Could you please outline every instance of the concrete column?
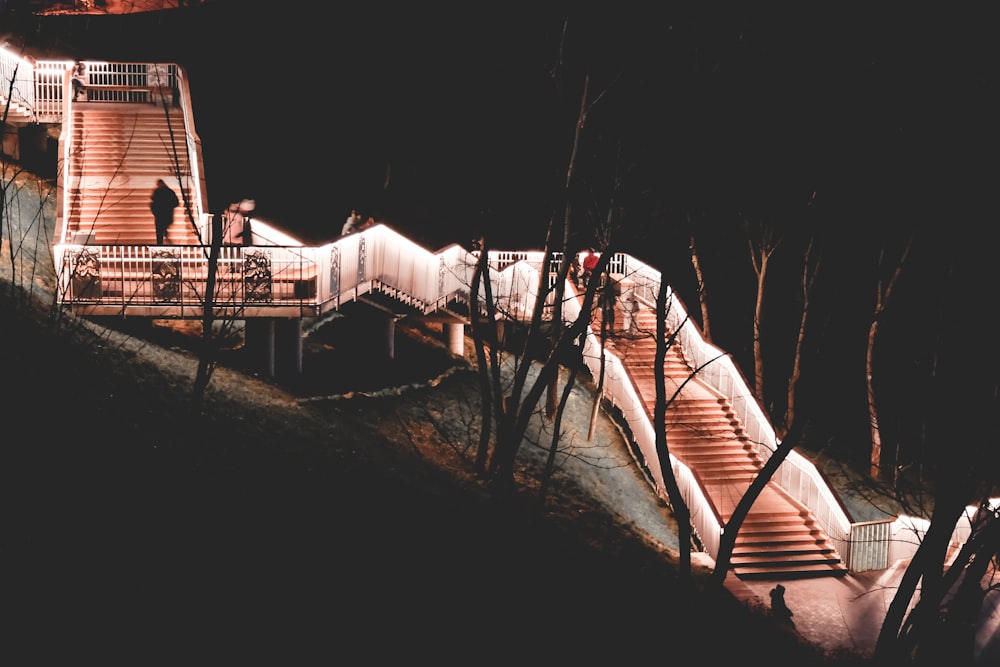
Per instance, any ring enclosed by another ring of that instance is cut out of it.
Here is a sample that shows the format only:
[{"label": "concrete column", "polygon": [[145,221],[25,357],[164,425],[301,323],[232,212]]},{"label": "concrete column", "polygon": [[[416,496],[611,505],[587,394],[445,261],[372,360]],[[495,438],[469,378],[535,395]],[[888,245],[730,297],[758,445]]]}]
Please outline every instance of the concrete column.
[{"label": "concrete column", "polygon": [[444,326],[447,336],[447,340],[449,349],[454,355],[460,356],[464,356],[464,324],[460,323],[445,323]]},{"label": "concrete column", "polygon": [[385,319],[386,352],[389,359],[394,359],[395,347],[395,333],[396,319],[394,316],[390,316]]},{"label": "concrete column", "polygon": [[287,318],[275,320],[275,340],[277,371],[280,376],[295,377],[301,375],[303,367],[302,360],[303,353],[302,332],[302,318]]},{"label": "concrete column", "polygon": [[250,318],[245,321],[245,328],[244,332],[246,348],[253,366],[258,368],[269,377],[274,377],[275,373],[275,320],[271,318]]}]

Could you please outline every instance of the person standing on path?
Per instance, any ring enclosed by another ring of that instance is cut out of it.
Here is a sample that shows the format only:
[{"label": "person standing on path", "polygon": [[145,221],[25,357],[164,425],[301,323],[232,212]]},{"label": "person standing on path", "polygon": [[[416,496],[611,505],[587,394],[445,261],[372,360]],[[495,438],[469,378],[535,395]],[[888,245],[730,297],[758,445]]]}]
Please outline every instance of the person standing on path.
[{"label": "person standing on path", "polygon": [[794,627],[792,619],[793,613],[786,603],[784,598],[785,588],[782,584],[777,584],[769,593],[771,600],[771,614],[778,621]]},{"label": "person standing on path", "polygon": [[154,216],[157,245],[164,245],[168,227],[173,221],[173,213],[179,202],[176,194],[167,185],[163,179],[158,179],[155,188],[152,193],[150,203],[150,208]]},{"label": "person standing on path", "polygon": [[623,300],[623,314],[625,334],[628,338],[633,339],[638,335],[638,313],[640,309],[640,305],[635,294],[633,289],[628,289]]}]

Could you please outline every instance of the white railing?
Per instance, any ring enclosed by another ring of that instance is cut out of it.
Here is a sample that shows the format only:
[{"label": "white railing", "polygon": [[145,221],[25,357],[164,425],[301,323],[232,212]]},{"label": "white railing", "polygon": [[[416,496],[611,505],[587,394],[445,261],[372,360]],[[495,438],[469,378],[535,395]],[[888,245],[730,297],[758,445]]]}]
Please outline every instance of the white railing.
[{"label": "white railing", "polygon": [[[62,105],[61,126],[58,142],[58,164],[59,186],[56,192],[56,214],[54,239],[61,241],[67,241],[70,200],[66,193],[68,180],[68,175],[64,172],[72,162],[74,147],[72,139],[76,134],[73,116],[70,111],[71,95],[64,95],[61,101]],[[69,88],[70,72],[68,68],[62,72],[63,86],[64,90]],[[55,248],[57,272],[61,264],[60,249],[57,243]]]},{"label": "white railing", "polygon": [[[200,311],[205,301],[208,263],[205,246],[126,246],[122,245],[76,246],[66,244],[60,248],[60,290],[64,302],[79,305],[87,304],[119,308],[123,314],[130,309],[145,306],[175,306],[181,310]],[[250,306],[298,304],[315,301],[317,262],[311,257],[317,249],[266,247],[225,246],[220,248],[214,304],[219,308],[241,309]]]},{"label": "white railing", "polygon": [[[458,246],[450,246],[434,254],[382,224],[320,246],[304,246],[300,241],[267,223],[254,220],[254,246],[221,246],[215,305],[237,311],[248,308],[263,309],[294,305],[304,308],[307,314],[321,314],[375,290],[390,293],[423,313],[429,313],[456,299],[467,301],[476,257]],[[75,306],[86,305],[122,310],[154,305],[174,305],[181,313],[198,311],[203,307],[208,263],[209,246],[168,246],[55,244],[54,251],[59,274],[59,293],[61,302]],[[203,238],[211,242],[207,215],[202,220]]]},{"label": "white railing", "polygon": [[0,46],[0,103],[0,114],[8,102],[14,111],[25,113],[34,114],[36,106],[36,99],[34,63],[31,59],[24,58]]},{"label": "white railing", "polygon": [[73,61],[67,60],[41,61],[36,63],[34,68],[35,84],[35,109],[37,122],[59,122],[63,119],[64,106],[65,76],[73,67]]},{"label": "white railing", "polygon": [[[699,380],[727,398],[742,424],[745,431],[764,461],[768,460],[778,446],[778,440],[768,418],[751,392],[743,375],[728,354],[704,340],[699,328],[690,318],[681,298],[670,290],[666,317],[669,330],[675,331],[687,361]],[[773,480],[811,510],[819,523],[841,553],[845,552],[850,536],[852,522],[845,509],[823,477],[811,462],[793,451],[782,463]],[[639,299],[654,305],[661,277],[655,269],[632,257],[628,257],[622,279],[631,282]]]},{"label": "white railing", "polygon": [[[930,526],[930,520],[908,516],[900,516],[883,522],[871,522],[871,524],[882,524],[879,528],[884,534],[889,544],[887,562],[892,563],[899,560],[912,558]],[[953,549],[962,546],[972,535],[973,525],[980,510],[978,506],[971,505],[966,507],[962,515],[958,520],[951,536],[950,544]],[[1000,498],[989,498],[984,510],[988,515],[986,520],[995,521],[1000,507]],[[879,569],[880,562],[874,562],[870,569]],[[869,543],[861,541],[863,546]]]},{"label": "white railing", "polygon": [[[593,330],[588,327],[583,352],[584,361],[593,377],[599,376],[602,354],[604,359],[604,381],[602,389],[605,396],[621,413],[629,427],[634,443],[638,448],[653,482],[655,493],[668,504],[671,500],[667,493],[656,447],[656,436],[653,426],[621,360],[606,349],[602,350],[599,338]],[[690,469],[671,454],[670,462],[684,501],[690,509],[692,527],[705,549],[714,559],[717,555],[722,533],[722,520]],[[580,304],[576,298],[566,299],[563,305],[564,321],[571,322],[582,316]],[[576,292],[569,283],[566,288],[571,294]]]}]

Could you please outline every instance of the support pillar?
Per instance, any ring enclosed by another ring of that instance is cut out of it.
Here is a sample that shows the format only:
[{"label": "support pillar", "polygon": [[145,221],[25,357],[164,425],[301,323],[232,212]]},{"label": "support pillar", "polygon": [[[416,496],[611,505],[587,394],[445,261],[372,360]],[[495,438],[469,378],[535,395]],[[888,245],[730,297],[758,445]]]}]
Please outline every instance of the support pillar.
[{"label": "support pillar", "polygon": [[286,377],[296,377],[302,374],[303,366],[302,318],[288,318],[275,320],[275,342],[277,371],[279,375]]},{"label": "support pillar", "polygon": [[444,326],[447,337],[448,347],[451,353],[457,356],[464,356],[464,341],[465,335],[463,323],[445,323]]},{"label": "support pillar", "polygon": [[251,364],[269,377],[275,377],[275,320],[271,318],[251,318],[246,320],[244,332],[246,349],[250,357]]},{"label": "support pillar", "polygon": [[390,316],[385,319],[385,337],[387,357],[390,359],[395,359],[395,332],[396,320],[395,316]]}]

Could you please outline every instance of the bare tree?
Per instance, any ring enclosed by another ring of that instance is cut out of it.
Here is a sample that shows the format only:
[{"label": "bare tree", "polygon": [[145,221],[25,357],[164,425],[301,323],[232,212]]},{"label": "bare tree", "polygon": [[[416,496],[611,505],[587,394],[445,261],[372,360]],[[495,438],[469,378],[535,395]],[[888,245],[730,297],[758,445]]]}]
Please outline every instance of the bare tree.
[{"label": "bare tree", "polygon": [[[470,313],[472,332],[479,372],[482,411],[479,440],[473,469],[481,476],[485,476],[489,452],[490,437],[496,414],[496,426],[499,431],[501,425],[494,405],[499,405],[502,397],[500,358],[502,342],[498,330],[498,321],[493,299],[489,269],[489,248],[486,238],[480,238],[480,255],[473,276],[471,287]],[[479,297],[481,284],[484,295],[484,304],[480,305]],[[486,340],[490,340],[488,360],[487,362]],[[484,332],[484,323],[487,328]]]},{"label": "bare tree", "polygon": [[[24,164],[0,155],[0,250],[4,247],[3,240],[7,239],[10,267],[10,287],[12,296],[22,287],[26,288],[22,293],[29,294],[37,276],[36,256],[41,250],[52,256],[43,214],[44,208],[52,196],[52,190],[45,187],[40,177],[26,169]],[[0,128],[9,128],[11,104],[15,98],[17,74],[22,63],[18,60],[13,70],[9,81],[0,81],[5,102],[0,115]],[[29,213],[24,207],[30,198],[34,211]],[[27,246],[32,257],[22,257],[22,250]]]},{"label": "bare tree", "polygon": [[[904,393],[906,400],[893,404],[915,423],[921,423],[929,445],[922,454],[933,499],[929,525],[907,567],[881,627],[875,657],[886,664],[915,660],[923,664],[937,664],[946,654],[949,662],[971,656],[975,625],[982,612],[982,603],[988,588],[995,587],[995,579],[987,575],[995,566],[1000,539],[996,525],[996,508],[988,501],[1000,484],[1000,429],[995,418],[1000,406],[1000,352],[995,345],[970,346],[969,341],[991,339],[994,327],[992,314],[981,307],[980,286],[991,283],[990,248],[963,244],[959,228],[953,237],[935,244],[934,265],[940,270],[921,295],[922,308],[913,314],[914,324],[905,328],[909,335],[929,341],[925,354],[930,361],[920,378],[897,386],[895,391]],[[955,528],[968,520],[969,536],[953,556]],[[927,315],[935,313],[932,303],[940,303],[938,320]],[[978,508],[971,518],[965,515],[968,506]]]},{"label": "bare tree", "polygon": [[677,394],[668,399],[666,392],[666,380],[665,376],[666,354],[669,346],[676,342],[677,331],[671,332],[668,339],[667,325],[668,303],[667,295],[670,289],[665,280],[661,279],[656,298],[656,349],[654,357],[655,394],[654,417],[654,427],[657,458],[673,513],[677,521],[679,552],[679,572],[683,581],[690,582],[691,572],[691,557],[690,548],[692,533],[690,509],[684,500],[671,463],[669,448],[666,415],[668,404]]},{"label": "bare tree", "polygon": [[[542,324],[542,316],[545,305],[546,285],[548,280],[549,248],[547,243],[545,250],[542,269],[539,273],[538,292],[531,319],[528,325],[521,357],[525,360],[516,368],[510,390],[502,397],[503,412],[501,416],[494,453],[487,470],[487,476],[492,486],[501,492],[513,491],[516,487],[514,481],[515,461],[530,419],[544,391],[561,366],[561,361],[589,325],[588,317],[582,316],[557,332],[552,332],[553,340],[545,344],[546,334]],[[533,367],[530,350],[540,348],[543,343],[548,352],[540,359],[534,381],[529,382],[529,372]],[[594,301],[597,286],[595,280],[588,288],[584,296],[581,313],[588,313]],[[606,252],[599,260],[598,270],[604,271],[611,255]],[[568,272],[568,263],[564,263],[556,279],[564,281]]]},{"label": "bare tree", "polygon": [[764,361],[761,332],[764,314],[765,288],[770,260],[781,243],[782,237],[773,226],[762,222],[753,223],[747,218],[745,223],[752,267],[756,276],[756,292],[754,305],[753,328],[754,381],[753,393],[761,404],[765,406]]},{"label": "bare tree", "polygon": [[[557,409],[547,457],[542,471],[538,496],[538,502],[541,507],[545,500],[550,481],[555,469],[556,457],[559,451],[562,423],[571,394],[578,374],[583,366],[582,357],[574,363],[570,364],[568,378],[564,385]],[[577,348],[582,355],[583,346],[582,341],[583,333]],[[555,383],[549,383],[551,387]]]},{"label": "bare tree", "polygon": [[879,421],[874,380],[874,356],[875,346],[882,320],[911,249],[913,239],[912,234],[906,241],[894,265],[889,268],[890,272],[887,280],[883,281],[882,274],[886,267],[888,261],[885,248],[881,249],[879,254],[875,304],[868,332],[865,369],[866,393],[871,441],[869,477],[876,480],[880,479],[882,474],[882,434]]},{"label": "bare tree", "polygon": [[215,367],[215,341],[213,337],[216,284],[216,279],[218,271],[218,263],[223,233],[223,224],[222,215],[218,212],[213,215],[212,224],[212,235],[205,289],[202,328],[201,348],[199,352],[199,363],[193,387],[193,400],[196,411],[200,411],[206,391]]},{"label": "bare tree", "polygon": [[721,538],[713,575],[713,582],[722,587],[728,572],[738,533],[751,508],[788,455],[798,444],[801,436],[802,421],[791,424],[785,437],[777,446],[774,452],[757,474],[747,490],[741,498],[726,524]]},{"label": "bare tree", "polygon": [[696,242],[696,233],[690,210],[686,214],[688,232],[688,244],[692,266],[694,270],[697,282],[697,295],[701,313],[702,322],[701,327],[704,338],[708,341],[712,341],[708,302],[708,292],[705,277]]},{"label": "bare tree", "polygon": [[[586,124],[589,105],[588,100],[590,79],[589,74],[584,77],[583,91],[581,95],[579,112],[573,135],[573,142],[567,166],[563,188],[563,206],[564,214],[562,248],[563,264],[568,265],[571,252],[569,241],[571,237],[572,223],[572,199],[570,195],[580,143],[582,132]],[[565,292],[565,281],[558,281],[554,286],[552,326],[555,331],[562,327],[562,310],[561,305]],[[558,395],[557,376],[549,387],[546,406],[546,414],[551,416],[556,408],[556,400]],[[564,25],[563,40],[565,35],[567,21]]]},{"label": "bare tree", "polygon": [[[568,246],[575,218],[573,203],[577,164],[588,116],[595,105],[603,99],[605,90],[592,97],[589,71],[583,75],[579,104],[574,120],[565,175],[561,183],[562,197],[561,235],[558,214],[550,217],[535,292],[534,308],[524,330],[524,338],[517,356],[522,362],[515,367],[509,386],[499,380],[500,364],[480,365],[480,373],[492,372],[492,379],[481,379],[481,388],[491,387],[492,413],[496,415],[496,442],[484,473],[490,484],[503,492],[514,490],[515,461],[530,420],[543,393],[546,397],[545,414],[556,422],[549,456],[553,457],[559,442],[559,423],[577,372],[571,372],[562,400],[557,402],[559,371],[565,359],[574,359],[581,363],[584,334],[591,323],[590,318],[597,294],[599,280],[590,281],[583,296],[579,318],[572,322],[563,321],[562,305],[565,298],[565,287],[571,263],[568,258],[576,249]],[[614,251],[605,243],[595,274],[604,273]],[[496,331],[495,313],[487,310],[486,331]],[[562,41],[559,50],[559,63],[563,58],[563,49],[569,22],[564,20]],[[558,251],[563,259],[555,271],[551,265],[553,254]],[[476,273],[481,277],[486,269],[482,263]],[[480,453],[488,438],[481,436]],[[502,348],[501,341],[495,341],[494,348]],[[552,313],[545,323],[546,308]]]},{"label": "bare tree", "polygon": [[819,272],[821,263],[819,255],[814,255],[814,239],[810,238],[807,243],[803,258],[801,280],[802,304],[798,329],[796,337],[792,368],[787,385],[787,397],[784,418],[779,420],[784,428],[795,420],[797,390],[802,371],[803,352],[810,304],[810,295],[814,287],[816,278]]}]

